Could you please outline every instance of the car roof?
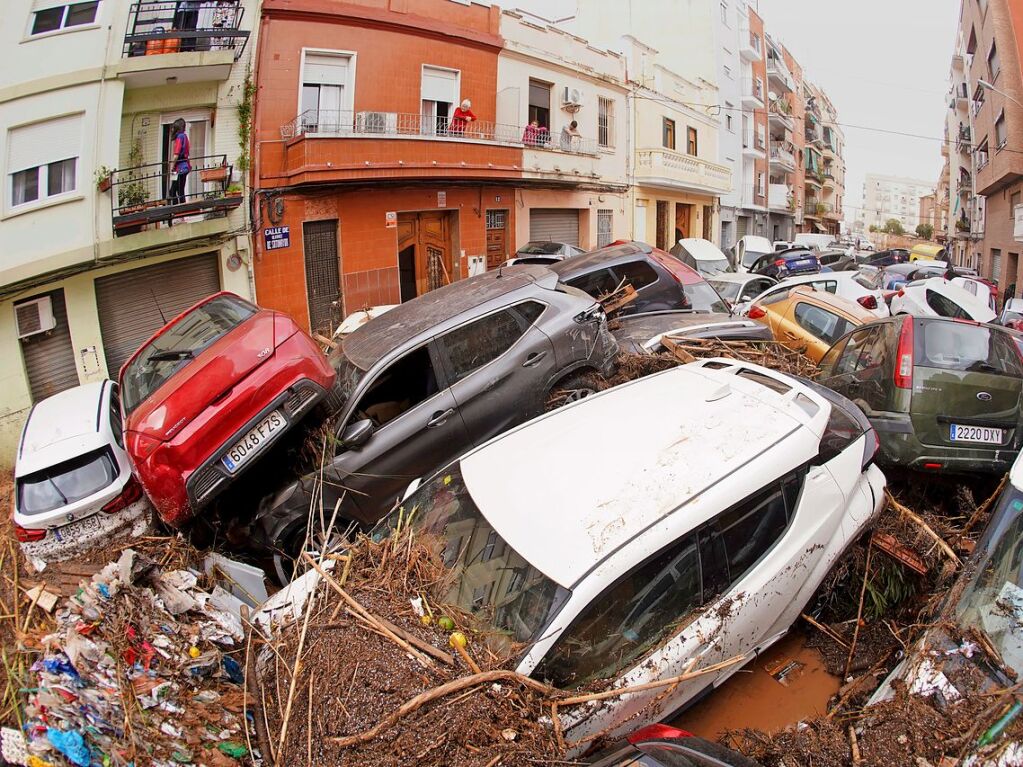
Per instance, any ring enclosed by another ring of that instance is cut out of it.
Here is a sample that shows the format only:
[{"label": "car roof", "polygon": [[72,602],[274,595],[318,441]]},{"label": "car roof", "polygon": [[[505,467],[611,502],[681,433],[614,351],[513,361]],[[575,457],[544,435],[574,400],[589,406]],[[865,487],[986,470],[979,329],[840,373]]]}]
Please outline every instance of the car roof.
[{"label": "car roof", "polygon": [[[557,410],[499,436],[461,458],[461,473],[478,508],[499,535],[531,564],[564,587],[571,588],[594,567],[627,543],[652,529],[663,521],[671,526],[700,524],[706,516],[721,510],[689,506],[712,487],[760,459],[771,462],[795,461],[776,476],[811,458],[805,445],[811,441],[815,452],[830,409],[823,397],[794,379],[759,366],[715,358],[681,366],[619,386]],[[733,374],[743,369],[783,381],[793,389],[785,396],[758,382]],[[746,482],[722,483],[737,503],[752,490]],[[810,417],[794,400],[801,393],[817,404],[816,414]],[[789,449],[777,447],[799,432],[802,439]],[[607,423],[616,423],[614,438],[608,440]]]},{"label": "car roof", "polygon": [[705,239],[699,238],[683,238],[677,242],[696,260],[706,260],[721,261],[727,258],[720,249],[711,242]]},{"label": "car roof", "polygon": [[787,297],[778,301],[761,305],[766,310],[783,313],[788,304],[797,301],[813,304],[820,307],[843,314],[846,318],[855,320],[860,324],[871,322],[878,317],[856,302],[825,291],[815,290],[809,286],[802,285],[793,288]]},{"label": "car roof", "polygon": [[852,280],[859,273],[855,271],[833,271],[804,275],[799,275],[785,278],[772,288],[783,287],[787,285],[798,285],[807,284],[819,281],[832,279],[837,280],[841,279]]},{"label": "car roof", "polygon": [[708,277],[707,281],[712,283],[716,281],[733,282],[742,284],[754,279],[764,279],[773,280],[773,278],[763,275],[750,272],[738,273],[719,273]]},{"label": "car roof", "polygon": [[503,267],[441,287],[397,306],[384,314],[370,320],[344,338],[342,348],[346,357],[358,367],[367,370],[393,350],[421,337],[430,337],[438,331],[439,326],[491,301],[533,285],[552,290],[557,286],[557,277],[547,266],[527,264]]},{"label": "car roof", "polygon": [[672,272],[687,274],[690,282],[702,282],[703,278],[695,271],[667,252],[644,243],[635,241],[624,241],[614,243],[606,247],[569,257],[557,264],[550,265],[550,269],[557,273],[562,281],[567,281],[597,269],[607,267],[648,257],[655,261],[661,259],[670,260]]},{"label": "car roof", "polygon": [[107,435],[100,431],[101,409],[106,399],[105,390],[113,385],[111,381],[103,380],[70,388],[36,403],[30,413],[23,430],[15,465],[15,476],[25,476],[74,458],[109,444]]},{"label": "car roof", "polygon": [[932,277],[906,286],[905,290],[920,288],[937,292],[967,309],[975,316],[982,316],[993,319],[997,316],[985,300],[979,298],[960,286],[949,282],[942,277]]},{"label": "car roof", "polygon": [[675,329],[710,326],[726,323],[739,326],[748,321],[743,318],[721,313],[699,313],[667,310],[655,312],[641,313],[616,318],[615,322],[620,326],[614,331],[615,335],[646,340],[655,335]]}]

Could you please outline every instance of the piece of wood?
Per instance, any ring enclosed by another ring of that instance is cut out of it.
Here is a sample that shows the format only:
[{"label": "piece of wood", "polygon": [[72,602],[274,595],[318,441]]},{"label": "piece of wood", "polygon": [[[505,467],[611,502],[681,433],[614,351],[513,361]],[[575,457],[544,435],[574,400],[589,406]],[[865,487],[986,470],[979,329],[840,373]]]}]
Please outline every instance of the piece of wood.
[{"label": "piece of wood", "polygon": [[872,534],[872,544],[897,561],[920,575],[926,575],[928,571],[926,564],[915,552],[900,543],[891,535],[875,530]]},{"label": "piece of wood", "polygon": [[807,614],[803,613],[801,617],[814,627],[844,648],[848,650],[850,645],[842,639],[838,634],[828,627],[820,623]]},{"label": "piece of wood", "polygon": [[897,512],[914,522],[924,533],[934,541],[947,557],[951,560],[959,567],[962,563],[960,559],[946,542],[921,518],[909,509],[894,499],[890,491],[886,488],[885,492],[889,502]]},{"label": "piece of wood", "polygon": [[857,765],[861,764],[863,760],[861,755],[855,730],[854,725],[848,725],[848,731],[853,765]]},{"label": "piece of wood", "polygon": [[850,670],[854,657],[860,628],[862,620],[862,614],[865,597],[866,588],[869,578],[869,573],[873,548],[871,541],[868,540],[864,575],[859,598],[859,602],[853,636],[843,676],[845,678],[849,677]]},{"label": "piece of wood", "polygon": [[630,284],[626,284],[611,293],[598,299],[606,315],[610,315],[636,300],[638,294]]},{"label": "piece of wood", "polygon": [[553,697],[557,691],[540,682],[512,671],[500,669],[462,677],[419,694],[406,702],[368,730],[353,735],[332,737],[326,739],[342,748],[370,741],[392,726],[401,718],[415,711],[430,702],[475,686],[504,681],[517,683],[534,690],[548,697]]},{"label": "piece of wood", "polygon": [[338,343],[331,339],[326,337],[321,334],[317,333],[312,333],[313,339],[322,344],[328,347],[332,350],[336,350],[338,347]]},{"label": "piece of wood", "polygon": [[1007,472],[1002,478],[998,486],[989,498],[976,509],[959,533],[960,536],[965,536],[973,527],[1001,494],[1008,480],[1009,476]]},{"label": "piece of wood", "polygon": [[454,648],[473,673],[478,675],[482,672],[480,668],[469,654],[467,650],[459,644],[455,644]]},{"label": "piece of wood", "polygon": [[450,666],[454,666],[454,658],[449,653],[445,652],[379,616],[376,616],[377,620],[387,628],[416,647],[440,661]]}]

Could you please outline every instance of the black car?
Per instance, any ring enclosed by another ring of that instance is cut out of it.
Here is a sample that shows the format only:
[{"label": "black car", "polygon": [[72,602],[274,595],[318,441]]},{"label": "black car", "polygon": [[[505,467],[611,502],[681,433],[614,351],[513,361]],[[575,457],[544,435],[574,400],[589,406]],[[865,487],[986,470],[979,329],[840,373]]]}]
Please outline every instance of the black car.
[{"label": "black car", "polygon": [[623,352],[641,354],[655,353],[663,350],[660,340],[664,335],[679,338],[702,339],[715,338],[723,340],[752,340],[773,341],[773,335],[769,326],[758,321],[730,314],[716,313],[711,314],[673,311],[663,311],[632,315],[616,320],[612,326],[612,332]]},{"label": "black car", "polygon": [[629,284],[637,291],[637,298],[616,312],[618,316],[665,310],[729,313],[728,306],[702,276],[667,252],[643,243],[630,241],[620,243],[569,258],[549,267],[558,275],[561,283],[581,290],[597,299],[613,293],[624,285]]},{"label": "black car", "polygon": [[887,267],[896,264],[908,263],[910,258],[910,253],[907,249],[895,248],[876,252],[863,254],[856,257],[856,260],[859,265],[878,267]]},{"label": "black car", "polygon": [[760,767],[759,763],[729,748],[693,735],[683,730],[663,724],[654,724],[642,728],[628,737],[627,742],[609,748],[586,760],[589,767]]},{"label": "black car", "polygon": [[787,277],[820,272],[821,264],[819,259],[813,250],[806,248],[793,248],[761,256],[748,270],[753,273],[769,276],[776,279],[781,280]]},{"label": "black car", "polygon": [[257,540],[272,551],[279,578],[285,579],[285,560],[296,553],[304,540],[309,510],[315,498],[329,518],[337,503],[341,529],[351,524],[369,526],[385,515],[408,484],[500,433],[544,412],[550,390],[564,387],[583,397],[594,374],[610,375],[618,350],[602,308],[589,295],[560,283],[547,267],[531,265],[506,267],[448,285],[408,301],[365,323],[343,339],[329,358],[336,371],[341,404],[329,422],[331,436],[323,463],[260,504],[256,528]]},{"label": "black car", "polygon": [[846,251],[837,249],[833,249],[822,251],[819,255],[819,260],[821,267],[821,271],[851,271],[856,269],[856,258]]}]

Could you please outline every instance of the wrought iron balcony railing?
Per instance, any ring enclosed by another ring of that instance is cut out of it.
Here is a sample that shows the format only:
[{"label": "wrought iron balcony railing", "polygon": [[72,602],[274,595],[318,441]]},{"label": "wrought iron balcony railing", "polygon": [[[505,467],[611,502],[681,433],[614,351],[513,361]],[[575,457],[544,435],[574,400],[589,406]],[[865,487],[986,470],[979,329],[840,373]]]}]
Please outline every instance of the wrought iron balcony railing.
[{"label": "wrought iron balcony railing", "polygon": [[130,57],[185,52],[221,51],[232,50],[236,61],[241,56],[250,33],[240,27],[245,12],[240,0],[140,0],[130,5],[126,32],[123,44],[123,56]]}]

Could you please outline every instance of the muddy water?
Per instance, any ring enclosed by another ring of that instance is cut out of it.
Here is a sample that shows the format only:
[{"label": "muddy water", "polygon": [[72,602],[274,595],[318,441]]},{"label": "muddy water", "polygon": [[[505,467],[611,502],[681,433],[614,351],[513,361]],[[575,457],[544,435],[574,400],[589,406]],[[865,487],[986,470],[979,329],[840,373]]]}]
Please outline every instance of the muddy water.
[{"label": "muddy water", "polygon": [[749,727],[771,733],[808,717],[826,712],[829,699],[840,688],[840,680],[826,672],[819,652],[805,646],[805,636],[796,630],[750,663],[707,698],[678,717],[672,724],[702,737],[715,740],[725,730]]}]

